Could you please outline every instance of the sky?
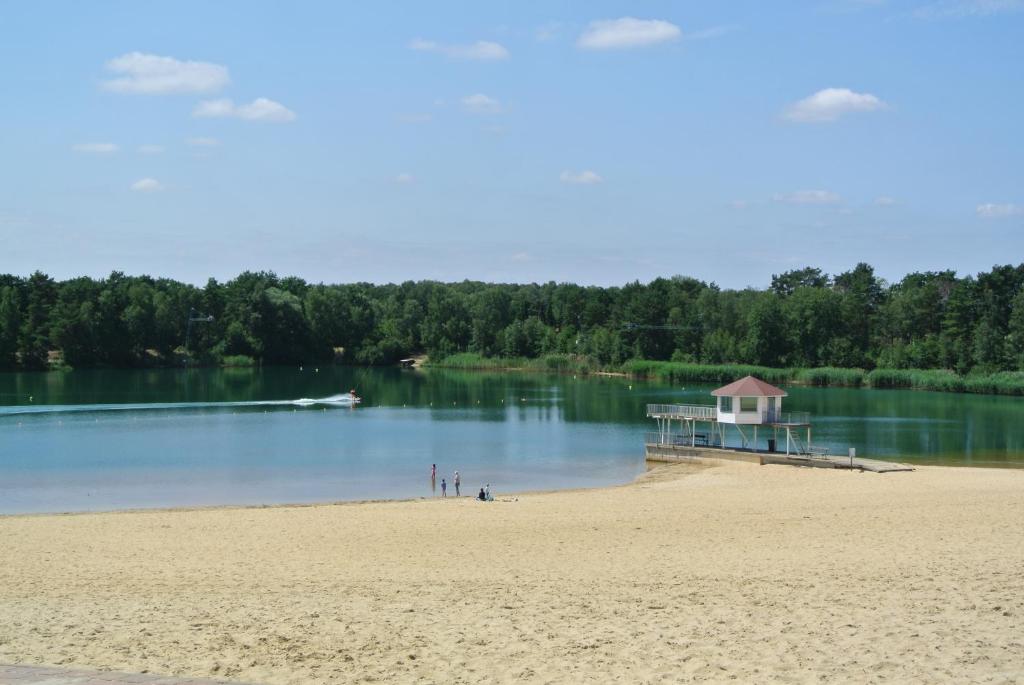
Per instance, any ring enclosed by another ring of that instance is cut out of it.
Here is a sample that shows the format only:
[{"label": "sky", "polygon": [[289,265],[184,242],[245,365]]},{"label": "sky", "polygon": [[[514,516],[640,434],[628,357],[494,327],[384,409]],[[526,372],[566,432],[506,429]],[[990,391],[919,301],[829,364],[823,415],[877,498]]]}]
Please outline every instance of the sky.
[{"label": "sky", "polygon": [[0,273],[103,277],[114,270],[202,283],[260,269],[327,283],[475,279],[499,282],[573,282],[610,286],[681,274],[728,287],[766,287],[773,274],[810,265],[838,274],[865,260],[890,281],[914,271],[954,269],[963,276],[1024,258],[1024,0],[863,0],[691,2],[257,2],[5,2],[0,5]]}]

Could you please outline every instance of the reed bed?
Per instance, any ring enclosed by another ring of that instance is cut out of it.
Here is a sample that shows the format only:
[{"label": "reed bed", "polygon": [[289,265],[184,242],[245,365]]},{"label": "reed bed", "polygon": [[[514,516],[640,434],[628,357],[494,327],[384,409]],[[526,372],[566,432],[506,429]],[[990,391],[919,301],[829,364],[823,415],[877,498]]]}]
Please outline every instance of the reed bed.
[{"label": "reed bed", "polygon": [[869,371],[858,368],[821,367],[815,368],[779,368],[739,364],[718,364],[714,365],[634,359],[617,366],[603,366],[584,356],[561,354],[550,354],[535,358],[484,357],[474,353],[460,353],[429,364],[441,368],[497,370],[523,370],[586,374],[600,372],[621,374],[679,384],[724,384],[747,375],[754,375],[770,383],[824,387],[866,387],[880,389],[907,389],[961,393],[1012,395],[1024,395],[1024,371],[986,373],[974,373],[963,377],[952,370],[932,369],[895,369],[879,368]]}]

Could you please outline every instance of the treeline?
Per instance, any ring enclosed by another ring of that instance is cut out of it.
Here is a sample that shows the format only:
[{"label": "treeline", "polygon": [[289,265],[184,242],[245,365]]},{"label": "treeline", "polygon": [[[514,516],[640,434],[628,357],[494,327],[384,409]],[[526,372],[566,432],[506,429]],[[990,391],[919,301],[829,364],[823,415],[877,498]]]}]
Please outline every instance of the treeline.
[{"label": "treeline", "polygon": [[212,279],[204,286],[115,272],[105,279],[77,278],[59,282],[38,271],[27,278],[0,274],[0,366],[43,369],[58,359],[71,367],[125,367],[180,363],[186,356],[202,363],[251,360],[268,365],[330,360],[356,364],[386,364],[420,352],[437,359],[464,352],[489,357],[539,358],[549,354],[582,356],[598,367],[617,367],[629,360],[661,360],[692,364],[748,364],[772,367],[806,367],[950,369],[960,374],[1024,369],[1024,266],[998,266],[982,274],[958,278],[954,271],[914,273],[891,285],[876,276],[871,266],[863,264],[833,277],[811,267],[775,275],[768,289],[729,290],[688,277],[659,278],[647,284],[636,282],[619,287],[587,287],[564,283],[513,285],[475,282],[323,285],[264,272],[247,272],[223,284]]}]

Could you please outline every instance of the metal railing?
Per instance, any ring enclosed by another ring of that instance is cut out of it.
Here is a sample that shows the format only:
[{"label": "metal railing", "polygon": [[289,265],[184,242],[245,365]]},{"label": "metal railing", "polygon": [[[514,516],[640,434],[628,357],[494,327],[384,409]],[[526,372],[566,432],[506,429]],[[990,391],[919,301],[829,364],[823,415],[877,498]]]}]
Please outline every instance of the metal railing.
[{"label": "metal railing", "polygon": [[810,423],[810,412],[793,412],[767,411],[762,413],[762,423],[788,425],[806,425]]},{"label": "metal railing", "polygon": [[658,404],[647,404],[647,413],[648,417],[657,416],[684,419],[711,420],[715,419],[716,415],[716,407],[712,405],[680,405]]},{"label": "metal railing", "polygon": [[686,434],[675,434],[651,432],[645,433],[645,444],[651,445],[668,446],[688,447],[692,446],[703,447],[709,446],[709,434],[698,432],[693,436]]}]

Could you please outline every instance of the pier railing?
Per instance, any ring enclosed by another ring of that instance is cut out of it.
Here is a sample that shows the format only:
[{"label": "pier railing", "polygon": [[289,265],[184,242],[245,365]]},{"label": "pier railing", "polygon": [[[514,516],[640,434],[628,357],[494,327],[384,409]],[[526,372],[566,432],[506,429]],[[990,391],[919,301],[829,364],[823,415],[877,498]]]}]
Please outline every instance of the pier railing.
[{"label": "pier railing", "polygon": [[784,425],[806,425],[810,424],[810,412],[793,412],[767,411],[762,413],[762,423]]},{"label": "pier railing", "polygon": [[666,446],[688,447],[692,446],[701,447],[705,447],[709,446],[708,434],[698,432],[694,437],[688,434],[648,432],[645,435],[645,444],[651,445]]},{"label": "pier railing", "polygon": [[647,404],[647,416],[678,419],[714,420],[716,416],[716,407],[712,405],[681,405],[659,404]]}]

